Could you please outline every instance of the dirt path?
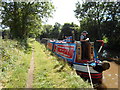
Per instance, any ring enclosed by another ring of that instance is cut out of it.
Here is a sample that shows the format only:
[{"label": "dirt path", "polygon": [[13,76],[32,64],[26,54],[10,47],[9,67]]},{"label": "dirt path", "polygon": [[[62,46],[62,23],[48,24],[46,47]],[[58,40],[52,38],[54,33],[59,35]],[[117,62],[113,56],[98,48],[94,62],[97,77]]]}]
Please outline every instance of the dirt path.
[{"label": "dirt path", "polygon": [[1,89],[5,87],[2,86],[2,83],[0,83],[0,90],[3,90]]},{"label": "dirt path", "polygon": [[28,76],[26,84],[26,88],[32,88],[33,78],[34,66],[34,50],[32,50],[32,57],[30,63],[30,67],[28,71]]}]

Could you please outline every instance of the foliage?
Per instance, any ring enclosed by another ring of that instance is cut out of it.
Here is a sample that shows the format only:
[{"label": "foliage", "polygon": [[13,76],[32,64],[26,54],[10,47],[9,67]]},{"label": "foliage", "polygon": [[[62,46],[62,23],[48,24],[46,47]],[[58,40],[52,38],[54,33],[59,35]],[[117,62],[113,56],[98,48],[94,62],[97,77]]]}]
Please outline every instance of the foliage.
[{"label": "foliage", "polygon": [[23,39],[28,37],[30,35],[28,34],[33,34],[38,35],[40,33],[42,21],[47,18],[52,16],[52,12],[54,9],[54,7],[50,1],[48,2],[36,2],[38,3],[32,2],[27,2],[29,3],[25,2],[2,2],[2,26],[3,24],[6,28],[6,26],[10,28],[10,32],[13,38],[19,38]]},{"label": "foliage", "polygon": [[64,23],[64,24],[61,29],[61,33],[60,34],[59,39],[64,39],[66,35],[67,36],[72,36],[72,31],[74,31],[76,38],[77,39],[78,39],[77,35],[78,37],[77,33],[79,33],[79,26],[73,23]]},{"label": "foliage", "polygon": [[24,47],[18,44],[18,41],[14,40],[4,40],[0,39],[1,44],[0,45],[0,87],[9,88],[22,88],[26,86],[27,73],[31,57],[31,51],[30,51],[27,53],[24,52]]},{"label": "foliage", "polygon": [[57,39],[59,34],[61,30],[60,31],[61,27],[61,26],[57,21],[54,26],[50,25],[43,25],[43,29],[40,36],[40,39],[44,38],[48,38]]},{"label": "foliage", "polygon": [[97,30],[98,30],[96,25],[96,21],[94,21],[89,18],[86,18],[82,20],[80,24],[81,25],[81,29],[80,32],[84,31],[85,29],[88,33],[88,37],[89,37],[91,41],[96,41],[94,40],[99,39],[98,35],[97,32],[98,34]]},{"label": "foliage", "polygon": [[56,22],[54,26],[53,25],[53,29],[50,35],[50,38],[54,38],[58,39],[58,36],[61,30],[61,24],[60,24]]},{"label": "foliage", "polygon": [[63,26],[56,22],[54,26],[50,25],[43,25],[43,29],[40,36],[40,39],[45,38],[58,39],[63,39],[65,35],[66,36],[72,35],[72,31],[76,32],[75,33],[76,39],[78,39],[77,35],[78,37],[77,33],[79,33],[79,26],[73,23],[65,23]]},{"label": "foliage", "polygon": [[92,40],[94,41],[96,39],[102,39],[102,37],[106,37],[108,38],[108,42],[112,49],[115,45],[117,48],[120,44],[116,42],[120,42],[120,38],[118,34],[120,30],[119,31],[120,25],[119,26],[120,22],[120,2],[101,2],[95,1],[97,2],[86,2],[82,4],[81,5],[78,1],[76,4],[76,10],[74,11],[75,13],[76,18],[80,21],[81,29],[81,31],[86,30],[88,31],[91,39]]},{"label": "foliage", "polygon": [[53,26],[51,25],[43,25],[43,29],[40,36],[40,39],[45,38],[50,38],[50,35],[53,29]]}]

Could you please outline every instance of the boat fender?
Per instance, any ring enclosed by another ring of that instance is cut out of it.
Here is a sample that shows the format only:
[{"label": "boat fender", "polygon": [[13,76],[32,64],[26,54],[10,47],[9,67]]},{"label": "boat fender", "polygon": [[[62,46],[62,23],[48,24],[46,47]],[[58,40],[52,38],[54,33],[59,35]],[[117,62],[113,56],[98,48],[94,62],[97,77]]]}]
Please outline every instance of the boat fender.
[{"label": "boat fender", "polygon": [[102,67],[104,71],[110,68],[110,64],[106,61],[103,61],[102,63]]},{"label": "boat fender", "polygon": [[104,71],[101,65],[97,65],[94,67],[92,68],[97,71],[102,73]]},{"label": "boat fender", "polygon": [[110,64],[107,62],[102,62],[101,64],[97,65],[94,67],[92,68],[95,70],[99,72],[102,72],[110,68]]}]

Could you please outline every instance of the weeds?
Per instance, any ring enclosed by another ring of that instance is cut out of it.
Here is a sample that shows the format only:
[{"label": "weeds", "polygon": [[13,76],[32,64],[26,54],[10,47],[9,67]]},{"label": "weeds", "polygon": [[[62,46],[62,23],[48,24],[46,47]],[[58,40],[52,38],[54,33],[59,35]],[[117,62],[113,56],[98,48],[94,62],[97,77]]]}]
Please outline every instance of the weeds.
[{"label": "weeds", "polygon": [[1,58],[0,59],[0,84],[2,84],[2,87],[10,88],[14,88],[21,87],[21,88],[25,87],[26,82],[27,72],[28,69],[31,56],[31,52],[29,50],[29,54],[27,53],[25,53],[25,49],[20,45],[19,45],[18,41],[12,40],[4,40],[0,39],[0,43],[1,41],[2,43],[0,46],[0,54]]}]

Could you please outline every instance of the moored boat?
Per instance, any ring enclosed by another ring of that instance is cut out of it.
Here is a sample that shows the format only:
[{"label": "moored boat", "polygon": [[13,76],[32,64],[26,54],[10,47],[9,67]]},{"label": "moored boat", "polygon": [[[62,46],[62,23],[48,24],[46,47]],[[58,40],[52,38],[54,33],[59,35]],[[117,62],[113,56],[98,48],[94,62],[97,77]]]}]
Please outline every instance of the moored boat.
[{"label": "moored boat", "polygon": [[[87,47],[85,48],[87,48],[85,52],[84,50],[84,53],[81,51],[83,50],[81,44],[81,42],[80,41],[76,41],[71,43],[68,43],[64,41],[53,41],[51,40],[47,42],[47,48],[49,49],[59,57],[60,57],[70,63],[76,71],[78,75],[79,75],[84,78],[98,79],[102,79],[102,72],[105,70],[109,69],[110,66],[109,63],[105,63],[99,60],[98,55],[97,57],[97,53],[94,47],[94,42],[87,42]],[[99,40],[97,41],[102,43],[102,45],[99,50],[99,53],[102,48],[104,42],[101,40]],[[84,54],[86,54],[86,56],[84,59],[83,55]]]}]

